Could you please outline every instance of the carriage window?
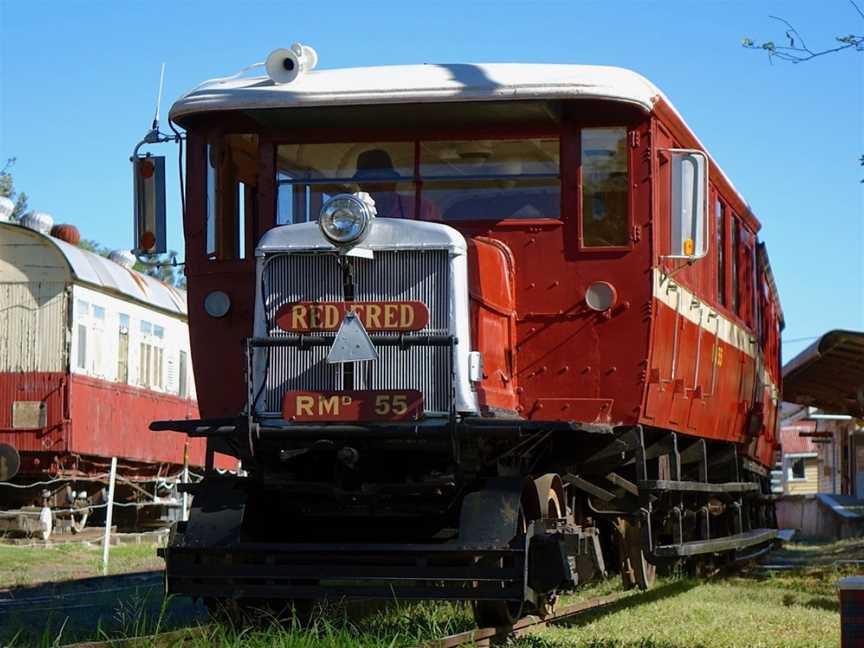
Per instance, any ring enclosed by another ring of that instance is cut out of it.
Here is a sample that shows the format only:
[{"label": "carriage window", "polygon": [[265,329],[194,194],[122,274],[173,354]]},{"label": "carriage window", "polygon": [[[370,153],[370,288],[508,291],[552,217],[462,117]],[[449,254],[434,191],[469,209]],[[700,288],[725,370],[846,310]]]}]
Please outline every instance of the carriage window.
[{"label": "carriage window", "polygon": [[77,360],[76,365],[78,369],[86,370],[87,366],[87,332],[88,330],[87,323],[89,319],[89,304],[85,301],[78,299],[75,304],[75,309],[78,321],[77,330]]},{"label": "carriage window", "polygon": [[258,136],[233,134],[211,138],[206,145],[206,182],[207,186],[206,205],[206,255],[213,261],[246,259],[246,218],[253,210],[256,195],[258,143]]},{"label": "carriage window", "polygon": [[582,184],[582,213],[581,236],[583,247],[627,247],[630,242],[629,231],[627,130],[623,128],[582,129],[581,136]]},{"label": "carriage window", "polygon": [[438,212],[444,220],[559,218],[560,211],[559,139],[555,138],[542,139],[446,141],[420,143],[421,209]]},{"label": "carriage window", "polygon": [[560,214],[559,145],[557,138],[519,140],[471,140],[423,142],[296,144],[279,146],[277,150],[278,224],[297,223],[315,220],[324,202],[333,194],[365,191],[374,199],[379,217],[438,221],[443,220],[530,218],[557,218]]},{"label": "carriage window", "polygon": [[737,216],[733,214],[731,221],[731,249],[730,260],[732,283],[732,309],[734,313],[739,314],[740,310],[739,281],[738,270],[739,263],[738,262],[740,242],[740,230]]},{"label": "carriage window", "polygon": [[94,375],[105,377],[105,372],[104,368],[103,350],[105,327],[105,309],[94,304],[92,307],[91,329],[93,334],[92,339],[92,366],[91,370]]},{"label": "carriage window", "polygon": [[725,230],[724,209],[723,205],[719,199],[716,202],[715,214],[716,222],[716,239],[717,261],[717,292],[719,305],[726,306],[726,279],[725,252],[726,234]]},{"label": "carriage window", "polygon": [[129,315],[119,313],[118,340],[118,355],[117,380],[121,382],[128,383],[129,376],[128,371],[129,343]]},{"label": "carriage window", "polygon": [[188,389],[187,385],[188,381],[187,374],[188,370],[187,365],[188,361],[186,352],[182,350],[179,353],[178,389],[178,395],[182,398],[186,398],[188,394]]}]

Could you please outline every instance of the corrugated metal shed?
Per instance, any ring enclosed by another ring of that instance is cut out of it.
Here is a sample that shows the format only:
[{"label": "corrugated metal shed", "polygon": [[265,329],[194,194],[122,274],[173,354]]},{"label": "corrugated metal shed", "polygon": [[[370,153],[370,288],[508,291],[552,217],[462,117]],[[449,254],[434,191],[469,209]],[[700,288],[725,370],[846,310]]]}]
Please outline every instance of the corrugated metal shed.
[{"label": "corrugated metal shed", "polygon": [[[32,280],[33,275],[44,271],[33,261],[41,256],[37,248],[50,246],[61,254],[75,280],[126,296],[147,305],[184,317],[187,313],[185,291],[170,286],[154,278],[118,264],[106,258],[60,240],[11,223],[0,223],[0,261],[7,260],[7,264],[0,264],[0,284]],[[19,269],[19,277],[15,277],[15,268]]]},{"label": "corrugated metal shed", "polygon": [[784,400],[805,405],[815,406],[827,412],[864,417],[864,332],[835,330],[822,335],[817,341],[786,364],[783,369],[783,384]]}]

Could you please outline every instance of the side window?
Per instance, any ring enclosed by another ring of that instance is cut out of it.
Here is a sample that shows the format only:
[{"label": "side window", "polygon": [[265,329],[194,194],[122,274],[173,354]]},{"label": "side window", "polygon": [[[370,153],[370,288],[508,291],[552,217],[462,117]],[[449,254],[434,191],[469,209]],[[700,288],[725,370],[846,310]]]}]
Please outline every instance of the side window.
[{"label": "side window", "polygon": [[118,350],[117,373],[117,381],[125,383],[129,383],[129,330],[130,322],[128,314],[119,313],[118,334]]},{"label": "side window", "polygon": [[164,327],[157,325],[153,325],[153,335],[154,341],[152,353],[153,355],[153,374],[151,384],[156,388],[160,390],[164,388]]},{"label": "side window", "polygon": [[187,386],[188,380],[187,371],[187,364],[188,360],[186,351],[181,350],[179,353],[178,386],[178,394],[180,398],[186,398],[188,395],[188,390]]},{"label": "side window", "polygon": [[731,246],[730,261],[732,287],[731,285],[732,308],[734,313],[740,314],[739,273],[740,228],[737,216],[733,213],[730,224],[731,228],[730,236]]},{"label": "side window", "polygon": [[234,134],[214,137],[208,140],[205,151],[206,165],[206,256],[214,261],[246,259],[246,235],[249,224],[246,219],[255,212],[257,182],[258,136]]},{"label": "side window", "polygon": [[104,339],[105,329],[106,312],[103,307],[93,304],[91,311],[91,319],[92,341],[91,348],[92,358],[91,362],[92,366],[92,374],[104,377],[106,373],[104,365],[104,355],[103,353],[105,338]]},{"label": "side window", "polygon": [[726,306],[726,267],[725,258],[726,238],[725,215],[725,208],[721,201],[717,198],[715,206],[716,240],[717,262],[717,293],[718,303],[723,306]]},{"label": "side window", "polygon": [[583,247],[592,248],[625,247],[630,245],[628,197],[628,157],[626,128],[593,128],[581,130],[582,204],[581,241]]},{"label": "side window", "polygon": [[143,387],[151,387],[150,379],[152,370],[152,323],[142,320],[140,326],[141,340],[139,346],[139,369],[138,384]]},{"label": "side window", "polygon": [[75,307],[77,323],[77,336],[76,365],[78,369],[87,371],[87,351],[89,315],[89,303],[80,299],[76,301]]}]

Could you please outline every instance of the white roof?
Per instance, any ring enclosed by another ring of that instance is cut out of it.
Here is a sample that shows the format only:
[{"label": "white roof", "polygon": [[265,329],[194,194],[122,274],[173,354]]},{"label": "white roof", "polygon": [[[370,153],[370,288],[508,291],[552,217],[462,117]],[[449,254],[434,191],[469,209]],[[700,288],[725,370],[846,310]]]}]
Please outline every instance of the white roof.
[{"label": "white roof", "polygon": [[74,279],[108,291],[119,293],[125,296],[182,317],[187,316],[186,291],[171,286],[157,279],[123,266],[97,254],[90,252],[61,240],[12,223],[0,223],[0,234],[7,243],[14,244],[16,239],[23,241],[37,239],[43,243],[53,245],[65,259]]},{"label": "white roof", "polygon": [[[328,106],[519,100],[576,100],[581,99],[610,100],[633,104],[650,113],[661,98],[691,131],[673,105],[657,86],[636,72],[620,67],[565,64],[528,64],[516,63],[456,64],[397,65],[314,70],[307,72],[291,83],[277,85],[267,76],[241,77],[246,71],[264,64],[255,64],[232,76],[205,81],[176,101],[170,110],[170,119],[176,119],[196,113],[209,111]],[[750,211],[749,205],[712,157],[711,163]],[[697,145],[708,151],[696,137]]]},{"label": "white roof", "polygon": [[651,82],[633,71],[617,67],[555,64],[424,64],[313,70],[302,75],[292,83],[276,84],[266,76],[216,79],[203,83],[179,99],[171,108],[171,117],[176,118],[198,112],[214,110],[396,103],[425,103],[454,101],[572,99],[610,99],[635,104],[649,112],[662,92]]}]

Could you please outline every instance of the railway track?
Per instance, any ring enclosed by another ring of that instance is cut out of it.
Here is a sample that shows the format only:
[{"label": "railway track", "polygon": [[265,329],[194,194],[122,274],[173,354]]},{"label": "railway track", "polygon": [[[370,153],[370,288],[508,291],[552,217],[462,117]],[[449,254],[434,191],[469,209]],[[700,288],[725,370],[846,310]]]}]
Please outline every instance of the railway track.
[{"label": "railway track", "polygon": [[506,639],[518,637],[535,631],[544,626],[562,622],[585,613],[605,608],[624,598],[628,594],[624,592],[598,597],[565,605],[546,617],[528,616],[521,619],[512,626],[478,628],[436,639],[412,646],[411,648],[455,648],[461,646],[470,646],[480,648],[498,643]]},{"label": "railway track", "polygon": [[[537,630],[542,627],[571,619],[585,613],[605,608],[624,598],[628,593],[623,592],[572,603],[561,607],[548,617],[527,616],[511,626],[477,628],[411,645],[410,648],[456,648],[460,646],[471,646],[477,648],[494,645],[507,639],[522,636]],[[185,628],[152,635],[124,638],[121,645],[131,648],[138,646],[162,646],[181,647],[196,639],[196,634],[206,630],[208,626],[200,626],[196,629]],[[117,639],[105,641],[91,641],[66,645],[61,648],[113,648],[119,644]]]}]

